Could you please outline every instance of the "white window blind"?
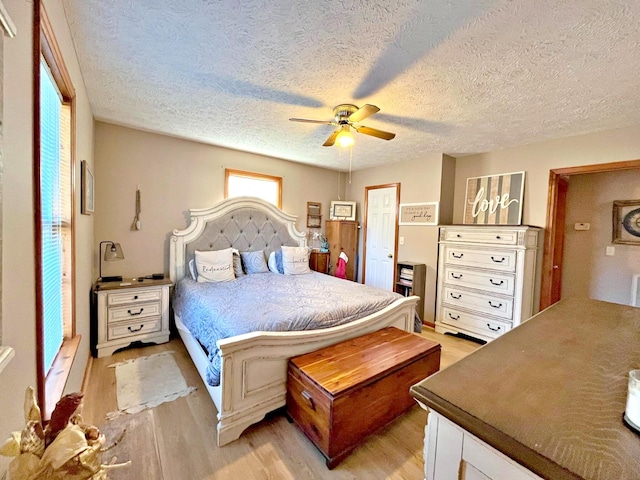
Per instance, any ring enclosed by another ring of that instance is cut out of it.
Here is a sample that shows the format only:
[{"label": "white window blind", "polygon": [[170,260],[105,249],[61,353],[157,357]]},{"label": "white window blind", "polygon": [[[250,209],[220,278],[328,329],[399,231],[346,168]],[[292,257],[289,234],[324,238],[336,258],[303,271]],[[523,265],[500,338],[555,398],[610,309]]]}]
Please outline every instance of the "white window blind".
[{"label": "white window blind", "polygon": [[60,136],[61,102],[60,95],[47,67],[41,61],[41,92],[41,148],[40,155],[42,251],[42,284],[44,356],[44,374],[48,372],[59,350],[63,340],[63,229],[64,214],[63,210],[60,153]]},{"label": "white window blind", "polygon": [[257,197],[271,203],[280,209],[281,178],[277,177],[273,177],[257,174],[252,174],[248,172],[233,172],[227,174],[227,197],[230,198],[242,196],[248,196]]}]

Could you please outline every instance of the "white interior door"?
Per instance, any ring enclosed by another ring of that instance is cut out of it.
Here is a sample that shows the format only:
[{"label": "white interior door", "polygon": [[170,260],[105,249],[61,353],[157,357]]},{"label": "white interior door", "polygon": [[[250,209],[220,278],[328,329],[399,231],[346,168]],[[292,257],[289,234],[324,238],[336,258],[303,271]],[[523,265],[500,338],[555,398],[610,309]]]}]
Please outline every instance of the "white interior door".
[{"label": "white interior door", "polygon": [[397,186],[376,188],[367,190],[366,250],[365,267],[365,284],[379,288],[392,291],[394,278],[396,235],[397,193]]}]

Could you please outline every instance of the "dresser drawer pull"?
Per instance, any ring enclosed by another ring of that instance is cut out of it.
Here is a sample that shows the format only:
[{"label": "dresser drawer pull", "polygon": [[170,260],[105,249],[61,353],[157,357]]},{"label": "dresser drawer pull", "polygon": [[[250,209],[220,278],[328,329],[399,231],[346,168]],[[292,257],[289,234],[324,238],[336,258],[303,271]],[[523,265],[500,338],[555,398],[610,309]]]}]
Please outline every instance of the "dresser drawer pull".
[{"label": "dresser drawer pull", "polygon": [[487,323],[487,327],[492,331],[498,332],[501,328],[500,326],[496,327],[497,328],[492,328],[491,324]]},{"label": "dresser drawer pull", "polygon": [[462,238],[462,235],[458,234],[456,234],[457,239],[458,238]]},{"label": "dresser drawer pull", "polygon": [[497,239],[501,239],[501,236],[497,235],[496,238]]},{"label": "dresser drawer pull", "polygon": [[500,286],[504,284],[504,281],[502,280],[498,281],[500,282],[496,282],[492,279],[489,279],[490,283],[495,286]]},{"label": "dresser drawer pull", "polygon": [[459,259],[463,258],[464,254],[461,254],[457,255],[453,252],[452,251],[452,256],[457,259]]},{"label": "dresser drawer pull", "polygon": [[456,299],[460,299],[462,295],[460,294],[457,295],[459,296],[456,296],[452,293],[450,291],[450,294],[451,298]]},{"label": "dresser drawer pull", "polygon": [[503,304],[501,303],[496,304],[498,305],[493,304],[493,303],[490,299],[488,302],[491,307],[496,308],[501,308]]},{"label": "dresser drawer pull", "polygon": [[311,409],[315,411],[316,410],[314,401],[311,395],[308,391],[304,390],[301,394],[304,399],[308,402]]},{"label": "dresser drawer pull", "polygon": [[133,312],[130,310],[127,311],[129,315],[133,316],[137,316],[141,314],[143,312],[144,308],[139,308],[141,309],[137,312]]},{"label": "dresser drawer pull", "polygon": [[452,273],[451,272],[451,277],[455,279],[462,279],[463,275],[461,274],[460,273],[457,277],[456,274]]},{"label": "dresser drawer pull", "polygon": [[454,316],[450,313],[448,313],[448,317],[449,315],[450,319],[455,320],[459,320],[460,316],[459,315],[455,316]]},{"label": "dresser drawer pull", "polygon": [[139,299],[138,298],[138,295],[136,295],[132,298],[135,300]]},{"label": "dresser drawer pull", "polygon": [[496,263],[501,263],[505,261],[507,259],[504,257],[500,257],[502,258],[498,259],[495,257],[491,256],[492,261]]},{"label": "dresser drawer pull", "polygon": [[132,328],[130,325],[128,328],[129,331],[133,333],[142,330],[144,326],[142,323],[139,327],[140,328]]}]

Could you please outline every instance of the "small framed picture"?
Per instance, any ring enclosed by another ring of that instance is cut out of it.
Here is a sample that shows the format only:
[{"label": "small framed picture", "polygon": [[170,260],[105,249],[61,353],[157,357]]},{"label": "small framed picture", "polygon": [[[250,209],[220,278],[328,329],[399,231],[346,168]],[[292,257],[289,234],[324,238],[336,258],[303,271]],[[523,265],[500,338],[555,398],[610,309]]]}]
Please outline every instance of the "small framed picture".
[{"label": "small framed picture", "polygon": [[87,162],[84,159],[81,163],[81,213],[88,215],[94,212],[94,176]]},{"label": "small framed picture", "polygon": [[617,244],[640,245],[640,199],[636,200],[621,200],[613,202],[613,228],[612,243]]},{"label": "small framed picture", "polygon": [[346,220],[355,221],[356,217],[356,202],[344,201],[331,201],[330,220]]}]

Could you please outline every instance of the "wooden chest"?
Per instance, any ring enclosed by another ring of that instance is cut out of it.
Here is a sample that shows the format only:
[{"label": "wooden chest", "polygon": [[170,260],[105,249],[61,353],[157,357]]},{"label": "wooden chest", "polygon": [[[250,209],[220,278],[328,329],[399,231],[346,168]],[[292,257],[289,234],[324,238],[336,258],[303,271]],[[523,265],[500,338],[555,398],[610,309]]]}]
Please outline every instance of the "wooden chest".
[{"label": "wooden chest", "polygon": [[287,411],[289,415],[326,458],[328,468],[333,468],[369,435],[378,430],[415,404],[408,390],[411,386],[439,370],[441,346],[414,334],[404,332],[392,326],[385,329],[290,359],[287,386]]}]

